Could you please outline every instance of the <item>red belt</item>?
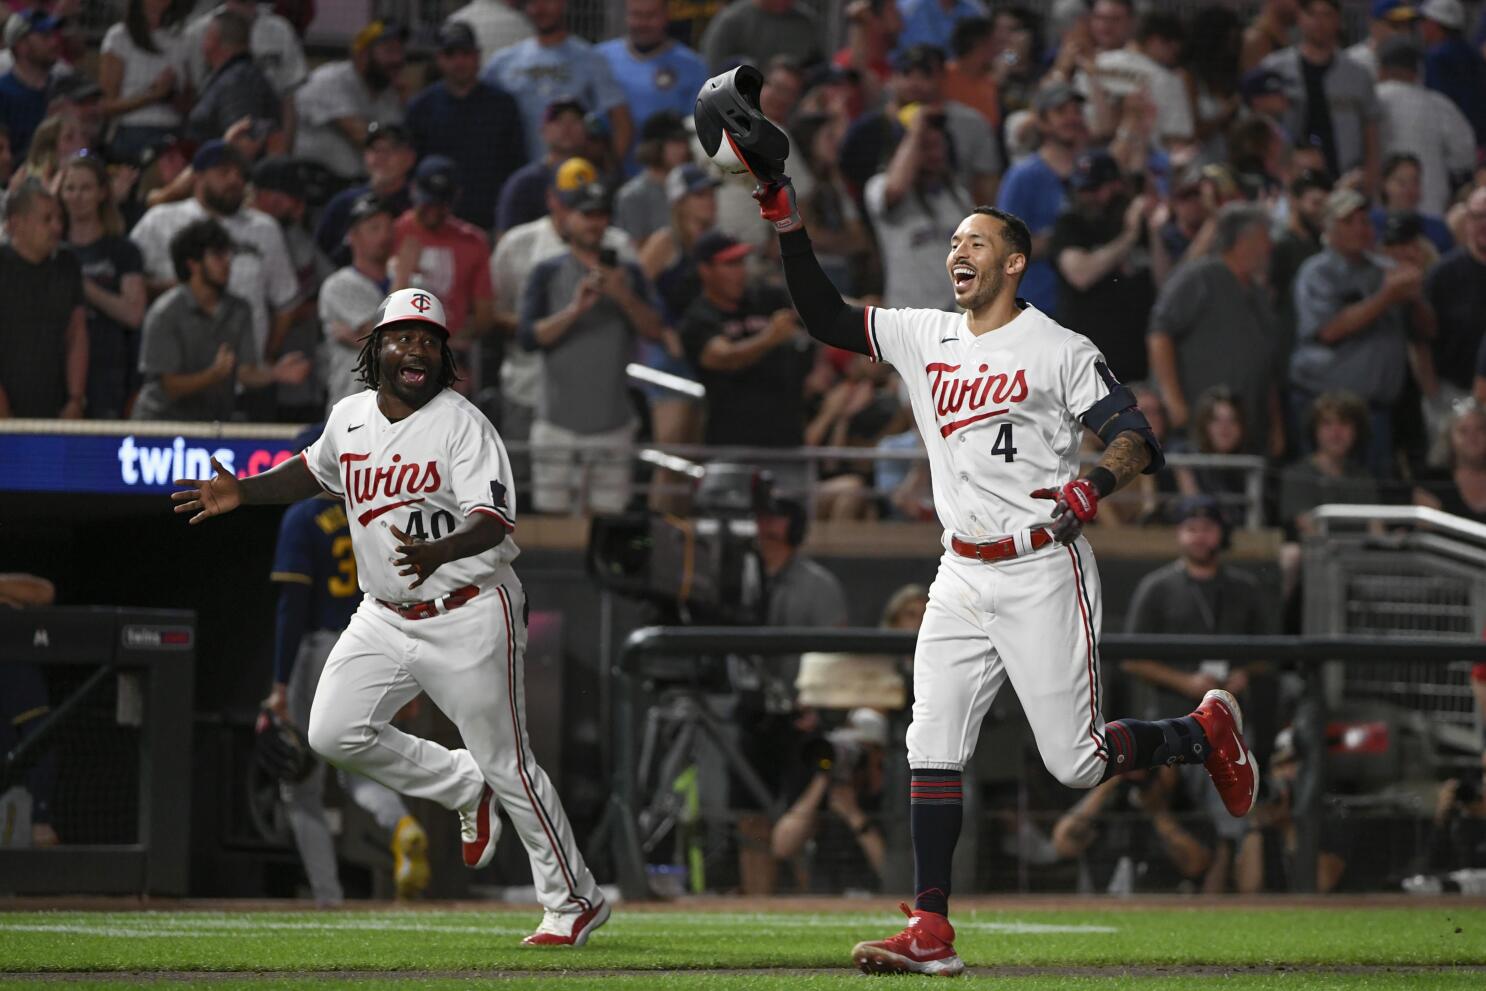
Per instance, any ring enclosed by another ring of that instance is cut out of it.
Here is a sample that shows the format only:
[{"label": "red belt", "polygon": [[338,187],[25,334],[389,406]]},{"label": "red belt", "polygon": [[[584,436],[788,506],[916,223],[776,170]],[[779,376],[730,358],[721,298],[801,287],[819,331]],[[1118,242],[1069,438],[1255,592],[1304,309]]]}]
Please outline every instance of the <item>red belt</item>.
[{"label": "red belt", "polygon": [[400,604],[377,599],[378,603],[395,612],[405,619],[416,620],[428,618],[453,610],[473,599],[480,592],[476,585],[467,585],[454,590],[442,599]]},{"label": "red belt", "polygon": [[[982,542],[969,542],[956,537],[951,538],[951,549],[958,555],[966,558],[989,562],[1011,559],[1018,556],[1015,537],[1007,536]],[[1039,527],[1030,531],[1029,539],[1031,550],[1038,550],[1053,542],[1053,538],[1046,528]]]}]

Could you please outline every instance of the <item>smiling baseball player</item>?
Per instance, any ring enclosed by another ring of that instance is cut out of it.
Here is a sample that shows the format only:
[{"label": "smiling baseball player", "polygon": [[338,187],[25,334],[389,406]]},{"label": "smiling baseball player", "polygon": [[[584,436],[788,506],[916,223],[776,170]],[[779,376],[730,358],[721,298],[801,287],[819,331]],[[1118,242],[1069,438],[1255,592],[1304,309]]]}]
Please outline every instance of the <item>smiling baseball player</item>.
[{"label": "smiling baseball player", "polygon": [[[519,552],[513,540],[515,501],[507,452],[486,417],[450,387],[456,375],[441,301],[423,289],[403,289],[387,297],[375,318],[357,370],[368,389],[335,404],[321,437],[302,454],[263,474],[239,479],[212,460],[217,473],[211,480],[177,480],[176,513],[190,513],[193,525],[242,505],[297,501],[323,489],[344,499],[360,586],[365,596],[327,660],[310,713],[310,746],[330,763],[370,778],[406,795],[433,800],[460,814],[465,865],[479,869],[491,861],[500,831],[499,808],[503,806],[527,848],[544,918],[526,945],[582,945],[611,913],[581,855],[553,785],[532,755],[526,732],[524,702],[525,594],[510,564]],[[388,721],[421,690],[454,722],[467,749],[452,750],[393,728]]]},{"label": "smiling baseball player", "polygon": [[[847,306],[817,263],[787,176],[756,189],[762,214],[777,230],[788,287],[806,328],[817,340],[893,364],[902,376],[928,453],[935,505],[944,529],[944,550],[916,645],[912,720],[908,733],[916,899],[906,929],[887,940],[859,943],[852,958],[863,971],[954,975],[963,970],[947,915],[953,851],[962,825],[961,774],[976,745],[982,720],[1002,684],[1009,679],[1021,702],[1047,769],[1068,787],[1091,788],[1115,774],[1174,763],[1204,763],[1231,814],[1245,816],[1252,804],[1259,773],[1242,740],[1242,712],[1230,693],[1212,690],[1189,717],[1152,721],[1102,720],[1098,643],[1101,620],[1100,580],[1082,526],[1096,518],[1099,500],[1165,460],[1131,390],[1120,384],[1090,340],[1061,326],[1016,295],[1032,251],[1029,230],[1016,215],[979,207],[960,223],[949,242],[946,266],[960,312]],[[1106,445],[1097,467],[1077,478],[1084,429],[1096,432]]]}]

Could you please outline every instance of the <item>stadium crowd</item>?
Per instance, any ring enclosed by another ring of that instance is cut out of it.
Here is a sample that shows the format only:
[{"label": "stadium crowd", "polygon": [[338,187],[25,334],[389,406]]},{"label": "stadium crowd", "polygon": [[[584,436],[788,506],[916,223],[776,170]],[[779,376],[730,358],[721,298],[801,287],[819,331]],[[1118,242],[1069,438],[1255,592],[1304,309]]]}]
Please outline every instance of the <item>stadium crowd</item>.
[{"label": "stadium crowd", "polygon": [[[918,434],[892,376],[858,356],[817,348],[804,334],[783,290],[775,242],[743,183],[721,182],[688,130],[694,95],[708,75],[747,61],[764,70],[763,111],[791,134],[790,171],[822,263],[846,296],[890,306],[954,306],[943,262],[950,231],[973,204],[994,202],[1026,219],[1035,236],[1023,297],[1096,342],[1175,451],[1263,456],[1270,468],[1269,516],[1298,536],[1321,501],[1410,500],[1486,520],[1486,375],[1486,240],[1486,19],[1471,25],[1459,0],[1266,0],[1248,23],[1225,7],[1072,0],[1037,6],[960,0],[853,0],[844,8],[845,43],[832,53],[814,13],[794,0],[733,0],[699,32],[692,20],[671,22],[667,0],[627,0],[622,36],[591,42],[569,32],[566,0],[472,0],[418,39],[390,20],[367,23],[343,51],[314,66],[301,40],[309,4],[238,1],[128,0],[94,53],[68,26],[79,0],[10,4],[0,68],[0,182],[6,191],[0,285],[14,301],[1,327],[0,416],[311,422],[354,389],[357,352],[377,303],[390,289],[419,284],[445,300],[467,391],[511,440],[533,442],[532,505],[541,512],[573,510],[579,460],[609,455],[581,490],[596,510],[629,503],[634,440],[760,447],[863,447],[863,460],[826,463],[815,508],[833,518],[932,516],[924,472],[867,450],[914,450]],[[1241,469],[1173,468],[1113,505],[1105,524],[1168,520],[1176,494],[1210,493],[1238,520],[1247,495]],[[628,379],[629,360],[703,384],[706,399]],[[1365,28],[1347,37],[1347,11]]]}]

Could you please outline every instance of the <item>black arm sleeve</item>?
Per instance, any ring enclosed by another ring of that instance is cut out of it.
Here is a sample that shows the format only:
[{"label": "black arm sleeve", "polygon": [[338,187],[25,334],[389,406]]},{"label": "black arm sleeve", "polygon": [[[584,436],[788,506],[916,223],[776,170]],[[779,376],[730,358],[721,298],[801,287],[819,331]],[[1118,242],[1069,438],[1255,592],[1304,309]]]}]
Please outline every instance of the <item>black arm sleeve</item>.
[{"label": "black arm sleeve", "polygon": [[794,306],[810,335],[823,343],[849,351],[870,355],[866,332],[865,311],[861,308],[847,305],[820,266],[814,254],[807,232],[800,229],[779,235],[781,256],[788,287]]}]

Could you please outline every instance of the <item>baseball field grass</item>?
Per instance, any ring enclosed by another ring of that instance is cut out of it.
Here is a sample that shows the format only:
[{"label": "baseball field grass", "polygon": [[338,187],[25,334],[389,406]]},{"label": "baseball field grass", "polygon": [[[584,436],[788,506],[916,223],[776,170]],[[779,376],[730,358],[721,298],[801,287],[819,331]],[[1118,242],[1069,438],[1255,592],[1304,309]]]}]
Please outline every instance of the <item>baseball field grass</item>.
[{"label": "baseball field grass", "polygon": [[[56,988],[62,982],[90,987],[359,988],[662,989],[860,989],[891,978],[868,978],[853,971],[847,958],[854,941],[888,935],[902,925],[889,902],[749,903],[750,911],[729,910],[726,899],[619,909],[584,949],[531,949],[518,944],[538,919],[535,910],[424,907],[316,912],[214,907],[194,910],[32,911],[19,902],[0,912],[0,986]],[[1486,988],[1486,902],[1389,902],[1377,907],[1343,903],[1277,901],[1232,907],[1210,900],[1144,902],[1091,899],[1076,906],[1007,899],[956,911],[957,949],[970,967],[961,984],[1028,991],[1139,988],[1143,991],[1298,989]]]}]

